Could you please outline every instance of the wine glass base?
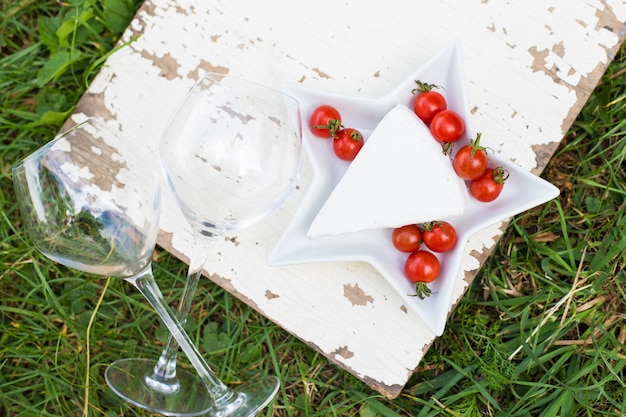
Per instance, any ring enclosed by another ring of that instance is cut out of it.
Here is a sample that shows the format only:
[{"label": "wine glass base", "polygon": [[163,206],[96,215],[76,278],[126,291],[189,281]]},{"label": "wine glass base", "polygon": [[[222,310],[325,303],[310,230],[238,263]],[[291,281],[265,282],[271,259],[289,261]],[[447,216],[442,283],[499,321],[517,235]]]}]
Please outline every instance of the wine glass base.
[{"label": "wine glass base", "polygon": [[108,385],[117,395],[132,405],[167,416],[184,417],[199,416],[210,412],[213,404],[206,387],[197,374],[179,368],[176,372],[178,386],[170,390],[158,391],[146,384],[146,377],[152,375],[155,363],[146,359],[123,359],[113,363],[106,369],[105,378]]},{"label": "wine glass base", "polygon": [[215,411],[217,415],[227,417],[250,417],[254,416],[267,406],[273,399],[277,393],[280,386],[280,382],[278,377],[270,376],[263,379],[245,383],[238,387],[232,389],[234,395],[233,399],[226,404],[216,404]]}]

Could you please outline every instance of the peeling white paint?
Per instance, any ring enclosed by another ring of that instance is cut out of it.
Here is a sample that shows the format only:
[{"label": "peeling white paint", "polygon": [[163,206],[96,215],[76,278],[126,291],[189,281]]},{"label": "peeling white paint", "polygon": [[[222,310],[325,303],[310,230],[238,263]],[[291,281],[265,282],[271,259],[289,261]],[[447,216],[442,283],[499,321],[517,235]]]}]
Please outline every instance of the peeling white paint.
[{"label": "peeling white paint", "polygon": [[[209,70],[227,72],[275,86],[285,83],[297,83],[330,91],[376,97],[386,93],[454,38],[462,40],[473,128],[484,135],[482,142],[529,170],[537,165],[532,146],[560,142],[569,112],[587,98],[589,84],[597,81],[616,46],[623,40],[626,5],[622,0],[575,2],[564,0],[524,3],[472,1],[459,2],[398,0],[392,4],[378,0],[364,2],[322,0],[297,4],[283,0],[229,2],[224,0],[147,0],[124,36],[126,41],[141,33],[135,42],[111,56],[89,89],[129,139],[139,142],[146,150],[145,158],[158,165],[157,143],[169,116],[199,73]],[[207,267],[208,273],[223,277],[234,292],[278,324],[326,354],[329,358],[389,396],[397,396],[434,338],[421,321],[402,306],[402,301],[372,267],[360,263],[308,265],[270,269],[264,261],[301,200],[312,175],[309,164],[305,163],[298,191],[266,221],[236,235],[240,245],[220,241],[215,249],[217,254]],[[171,195],[165,190],[161,225],[164,245],[183,256],[191,252],[191,234]],[[453,299],[461,297],[468,284],[463,279],[466,271],[476,271],[481,265],[471,254],[488,252],[501,234],[498,224],[471,237]],[[345,285],[357,287],[373,300],[361,305],[344,296]],[[423,18],[426,5],[430,16],[447,16],[443,19]],[[333,20],[319,10],[333,10]],[[78,111],[95,112],[99,110],[78,107]],[[605,25],[622,25],[608,30]]]}]

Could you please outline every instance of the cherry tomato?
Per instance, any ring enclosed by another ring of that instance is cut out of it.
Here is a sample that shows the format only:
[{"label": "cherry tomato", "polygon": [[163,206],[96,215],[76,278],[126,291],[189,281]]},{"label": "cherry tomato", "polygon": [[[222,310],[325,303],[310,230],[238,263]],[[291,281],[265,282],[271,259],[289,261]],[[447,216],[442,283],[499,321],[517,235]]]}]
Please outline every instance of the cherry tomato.
[{"label": "cherry tomato", "polygon": [[509,175],[509,173],[502,167],[497,167],[493,169],[489,168],[488,167],[482,176],[472,181],[469,188],[472,196],[479,201],[484,202],[489,202],[495,200],[500,194]]},{"label": "cherry tomato", "polygon": [[362,135],[358,130],[351,128],[344,128],[346,129],[341,129],[336,133],[336,137],[333,141],[333,150],[337,157],[345,161],[352,161],[364,145],[364,141]]},{"label": "cherry tomato", "polygon": [[440,263],[437,257],[430,252],[423,250],[417,250],[409,255],[406,260],[404,268],[406,277],[408,278],[410,282],[414,283],[416,292],[414,295],[422,299],[431,295],[431,291],[426,284],[433,281],[438,277],[440,270]]},{"label": "cherry tomato", "polygon": [[437,221],[435,222],[428,223],[423,226],[423,239],[426,246],[432,251],[442,253],[451,250],[457,244],[457,234],[455,228],[450,223],[443,221]]},{"label": "cherry tomato", "polygon": [[438,142],[445,143],[452,143],[457,141],[462,137],[465,132],[465,123],[459,114],[451,110],[443,110],[436,114],[432,120],[430,126],[431,133]]},{"label": "cherry tomato", "polygon": [[411,92],[417,95],[413,103],[414,111],[419,118],[426,124],[430,124],[435,115],[447,108],[447,103],[443,95],[431,89],[438,87],[434,85],[423,83],[420,81],[416,80],[418,87]]},{"label": "cherry tomato", "polygon": [[477,136],[476,140],[470,140],[470,145],[463,146],[456,154],[453,162],[453,166],[455,171],[459,177],[465,180],[474,180],[481,176],[487,168],[487,164],[488,160],[486,150],[479,144],[481,135],[480,132]]},{"label": "cherry tomato", "polygon": [[336,138],[337,131],[341,128],[341,116],[338,110],[332,106],[328,105],[323,105],[316,108],[311,114],[309,122],[309,126],[313,134],[319,137],[326,138]]},{"label": "cherry tomato", "polygon": [[394,229],[392,233],[392,243],[397,250],[408,253],[416,251],[420,246],[422,242],[422,232],[416,224],[410,224],[412,225],[407,225]]}]

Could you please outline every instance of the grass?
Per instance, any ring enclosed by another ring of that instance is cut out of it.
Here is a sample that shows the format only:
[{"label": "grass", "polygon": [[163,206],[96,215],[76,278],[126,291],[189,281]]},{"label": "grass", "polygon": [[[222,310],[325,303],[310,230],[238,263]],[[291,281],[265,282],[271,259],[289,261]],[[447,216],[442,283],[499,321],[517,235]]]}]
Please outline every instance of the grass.
[{"label": "grass", "polygon": [[[562,416],[626,416],[626,325],[626,172],[626,49],[621,49],[543,174],[563,191],[558,199],[514,218],[495,250],[449,320],[445,334],[436,340],[400,396],[394,400],[385,399],[349,374],[328,363],[325,358],[219,288],[209,283],[202,285],[193,308],[189,331],[197,344],[210,357],[221,378],[234,385],[255,374],[279,374],[284,384],[274,404],[263,413],[268,416]],[[156,356],[167,335],[139,294],[123,283],[76,273],[44,258],[32,247],[19,222],[10,175],[10,165],[46,142],[56,133],[139,6],[140,0],[40,0],[19,0],[0,3],[0,169],[0,258],[4,267],[0,273],[0,416],[146,416],[151,414],[125,405],[106,386],[103,376],[105,365],[118,358],[138,355]],[[186,266],[164,251],[156,251],[155,272],[165,288],[180,288]],[[176,300],[177,294],[173,291],[165,295]]]}]

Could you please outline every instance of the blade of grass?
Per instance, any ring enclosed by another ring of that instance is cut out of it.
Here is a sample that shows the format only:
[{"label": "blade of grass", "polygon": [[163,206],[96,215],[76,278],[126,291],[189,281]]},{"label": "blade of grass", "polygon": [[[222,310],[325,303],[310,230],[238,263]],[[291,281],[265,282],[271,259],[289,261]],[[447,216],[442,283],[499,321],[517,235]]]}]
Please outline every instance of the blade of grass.
[{"label": "blade of grass", "polygon": [[90,317],[86,332],[86,360],[85,383],[84,403],[83,412],[84,417],[88,417],[89,405],[90,376],[91,355],[90,352],[91,345],[90,343],[91,329],[98,311],[106,294],[112,277],[108,277],[105,283],[105,285]]}]

